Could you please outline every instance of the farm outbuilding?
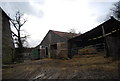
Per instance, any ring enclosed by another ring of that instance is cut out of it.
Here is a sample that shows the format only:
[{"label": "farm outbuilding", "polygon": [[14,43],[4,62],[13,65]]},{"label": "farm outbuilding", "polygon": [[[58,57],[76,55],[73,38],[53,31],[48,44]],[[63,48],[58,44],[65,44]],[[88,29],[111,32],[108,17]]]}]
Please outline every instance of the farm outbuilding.
[{"label": "farm outbuilding", "polygon": [[78,52],[79,50],[84,48],[86,47],[90,47],[90,46],[94,48],[98,51],[102,50],[103,49],[104,51],[104,48],[106,52],[106,56],[114,56],[118,55],[116,56],[120,55],[120,50],[119,52],[120,48],[120,22],[114,18],[112,16],[111,18],[98,26],[91,30],[79,36],[73,38],[69,40],[68,41],[69,57],[71,57],[75,54],[76,54],[80,53]]},{"label": "farm outbuilding", "polygon": [[[75,33],[73,36],[73,33],[63,32],[51,30],[50,29],[40,44],[41,48],[45,50],[44,54],[45,53],[44,55],[47,57],[54,58],[58,58],[58,50],[60,53],[60,49],[62,52],[63,50],[61,50],[60,46],[61,45],[64,43],[64,45],[68,45],[67,44],[68,39],[72,38],[72,37],[77,35]],[[67,56],[67,51],[66,54]],[[66,49],[65,47],[64,49]]]},{"label": "farm outbuilding", "polygon": [[9,20],[11,20],[9,16],[1,9],[3,8],[0,8],[0,19],[1,21],[0,26],[1,24],[0,30],[3,32],[0,32],[2,36],[2,63],[5,64],[9,64],[14,62],[15,56],[15,49],[12,37],[12,32],[11,31],[10,24]]}]

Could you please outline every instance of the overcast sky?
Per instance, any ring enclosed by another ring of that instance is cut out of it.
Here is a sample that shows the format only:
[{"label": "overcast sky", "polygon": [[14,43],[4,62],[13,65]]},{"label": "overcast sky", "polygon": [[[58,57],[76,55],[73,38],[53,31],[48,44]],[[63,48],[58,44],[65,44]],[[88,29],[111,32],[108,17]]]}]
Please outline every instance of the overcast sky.
[{"label": "overcast sky", "polygon": [[107,15],[112,13],[111,12],[110,9],[113,8],[113,3],[114,3],[119,0],[115,0],[112,2],[113,0],[22,0],[1,0],[2,2],[0,5],[7,14],[8,14],[12,19],[15,14],[17,10],[18,10],[23,13],[24,13],[24,16],[27,20],[23,27],[23,31],[24,30],[31,36],[28,38],[28,42],[30,47],[34,47],[39,44],[49,30],[53,30],[67,32],[71,29],[73,29],[73,28],[78,32],[84,33],[97,26],[103,22],[107,19]]}]

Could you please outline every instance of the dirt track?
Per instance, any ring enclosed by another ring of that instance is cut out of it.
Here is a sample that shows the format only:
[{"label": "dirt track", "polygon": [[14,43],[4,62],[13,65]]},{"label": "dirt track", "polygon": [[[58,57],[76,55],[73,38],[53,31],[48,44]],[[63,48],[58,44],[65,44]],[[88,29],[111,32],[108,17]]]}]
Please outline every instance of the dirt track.
[{"label": "dirt track", "polygon": [[119,78],[118,73],[118,62],[120,61],[112,61],[111,58],[105,58],[101,55],[83,55],[75,57],[74,58],[69,60],[51,59],[45,59],[41,60],[29,61],[21,64],[11,65],[14,67],[8,68],[3,69],[3,79],[117,79]]}]

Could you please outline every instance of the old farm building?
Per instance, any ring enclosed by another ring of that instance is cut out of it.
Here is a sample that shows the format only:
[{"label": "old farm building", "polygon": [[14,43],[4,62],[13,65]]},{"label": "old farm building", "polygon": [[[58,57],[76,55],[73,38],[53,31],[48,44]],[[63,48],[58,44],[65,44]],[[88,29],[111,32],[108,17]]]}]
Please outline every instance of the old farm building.
[{"label": "old farm building", "polygon": [[40,55],[42,55],[41,58],[44,54],[44,57],[57,58],[58,56],[61,57],[67,57],[68,52],[67,47],[67,43],[68,39],[72,38],[72,37],[76,36],[76,34],[64,32],[57,31],[51,30],[50,29],[40,44],[41,49],[40,53],[41,51]]},{"label": "old farm building", "polygon": [[1,24],[2,24],[1,27],[2,25],[1,29],[2,27],[1,31],[2,29],[2,63],[4,64],[8,64],[13,62],[14,58],[15,48],[13,43],[12,34],[10,27],[10,22],[9,24],[10,17],[8,16],[7,15],[0,7],[0,13],[1,11],[0,16],[0,18],[2,22],[2,23],[0,23]]},{"label": "old farm building", "polygon": [[120,22],[112,17],[110,18],[112,19],[110,19],[105,22],[101,24],[95,28],[79,36],[73,38],[68,41],[69,43],[69,57],[70,57],[75,54],[82,53],[79,51],[85,48],[90,49],[90,48],[94,48],[98,51],[101,51],[102,49],[104,50],[105,48],[106,53],[107,51],[106,56],[116,56],[120,55]]}]

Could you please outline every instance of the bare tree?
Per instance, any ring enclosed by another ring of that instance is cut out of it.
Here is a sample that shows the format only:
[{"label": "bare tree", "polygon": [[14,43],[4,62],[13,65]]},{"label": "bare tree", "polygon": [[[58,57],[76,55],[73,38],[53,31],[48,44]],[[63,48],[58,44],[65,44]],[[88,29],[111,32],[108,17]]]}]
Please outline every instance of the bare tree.
[{"label": "bare tree", "polygon": [[72,38],[76,36],[81,35],[81,32],[77,33],[75,29],[73,28],[69,30],[68,30],[71,35],[70,34],[70,38]]},{"label": "bare tree", "polygon": [[17,50],[19,54],[23,55],[22,54],[22,53],[24,50],[23,44],[25,43],[28,36],[28,35],[21,36],[21,32],[22,30],[21,29],[26,22],[27,20],[23,18],[23,14],[21,13],[19,12],[21,11],[17,11],[15,16],[14,19],[11,19],[11,24],[12,22],[13,27],[16,31],[16,34],[15,31],[12,31],[14,41],[17,46],[18,50]]},{"label": "bare tree", "polygon": [[71,33],[75,34],[76,32],[77,31],[73,28],[69,30],[69,33]]},{"label": "bare tree", "polygon": [[78,33],[78,35],[81,35],[82,34],[80,30]]},{"label": "bare tree", "polygon": [[111,10],[113,11],[113,15],[119,20],[120,20],[120,1],[118,1],[118,2],[114,4],[114,6]]},{"label": "bare tree", "polygon": [[69,33],[77,34],[81,35],[79,34],[81,34],[80,30],[78,33],[75,31],[77,30],[73,28],[69,30]]}]

